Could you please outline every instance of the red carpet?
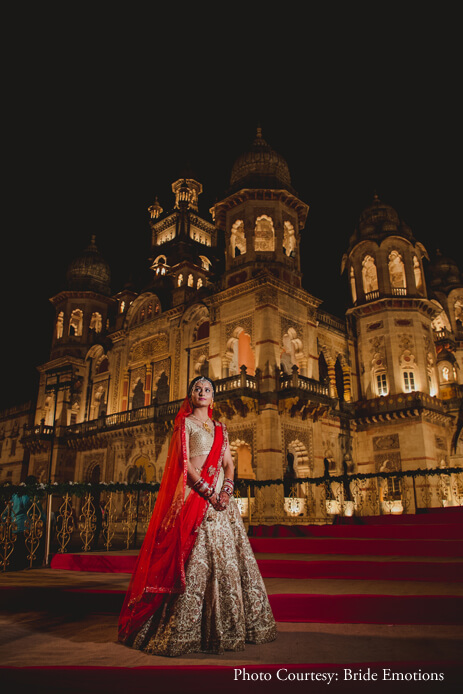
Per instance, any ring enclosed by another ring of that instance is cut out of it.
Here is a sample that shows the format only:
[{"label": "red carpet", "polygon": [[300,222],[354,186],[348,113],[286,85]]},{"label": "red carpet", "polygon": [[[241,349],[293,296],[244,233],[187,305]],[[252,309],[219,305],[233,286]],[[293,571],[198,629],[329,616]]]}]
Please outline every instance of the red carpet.
[{"label": "red carpet", "polygon": [[[431,581],[463,582],[463,562],[401,562],[333,560],[319,561],[259,559],[258,564],[263,577],[269,578],[273,577],[306,579],[315,578],[374,580]],[[111,553],[105,555],[91,554],[55,554],[51,562],[51,568],[56,569],[93,572],[124,573],[132,573],[136,560],[136,555],[119,555]]]},{"label": "red carpet", "polygon": [[461,683],[462,665],[454,662],[430,662],[425,664],[414,662],[367,662],[338,664],[329,663],[313,664],[263,664],[259,666],[225,667],[199,666],[147,667],[28,667],[22,668],[0,667],[0,679],[4,687],[14,691],[30,691],[36,694],[102,694],[108,692],[112,694],[125,694],[129,692],[185,694],[201,694],[218,691],[222,694],[238,693],[266,694],[292,692],[330,692],[355,693],[368,692],[381,693],[453,694]]},{"label": "red carpet", "polygon": [[251,529],[250,538],[281,538],[296,537],[321,538],[396,539],[405,540],[422,539],[426,540],[439,539],[463,539],[463,523],[452,524],[448,523],[409,523],[397,524],[386,523],[382,524],[360,525],[354,524],[295,526],[284,526],[280,525],[270,526],[258,526]]},{"label": "red carpet", "polygon": [[276,621],[287,622],[357,623],[410,624],[463,624],[463,596],[371,595],[323,595],[293,594],[275,595],[268,596]]},{"label": "red carpet", "polygon": [[364,539],[352,538],[308,538],[304,537],[270,538],[261,538],[251,537],[250,542],[254,553],[338,554],[361,555],[369,555],[449,557],[463,557],[463,540],[449,540],[445,539],[419,540]]},{"label": "red carpet", "polygon": [[282,578],[309,579],[345,579],[368,580],[419,581],[442,582],[463,582],[463,562],[390,562],[360,561],[335,561],[257,560],[263,578],[277,577]]},{"label": "red carpet", "polygon": [[[362,623],[403,624],[463,624],[463,596],[403,595],[375,595],[281,594],[269,595],[270,604],[276,620],[282,622]],[[94,613],[119,614],[125,593],[118,590],[111,590],[18,588],[7,588],[0,588],[0,609],[7,611],[26,611],[40,606],[52,613],[67,614],[87,614]]]}]

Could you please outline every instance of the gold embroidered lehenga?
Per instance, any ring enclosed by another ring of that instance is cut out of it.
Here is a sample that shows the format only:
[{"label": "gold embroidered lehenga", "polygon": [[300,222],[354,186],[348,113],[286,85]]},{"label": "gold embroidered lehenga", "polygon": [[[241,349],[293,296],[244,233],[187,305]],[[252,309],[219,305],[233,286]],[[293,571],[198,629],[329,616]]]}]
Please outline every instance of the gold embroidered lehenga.
[{"label": "gold embroidered lehenga", "polygon": [[[184,590],[161,590],[163,594],[158,596],[156,607],[134,626],[120,632],[120,640],[127,645],[150,654],[166,656],[175,656],[195,652],[222,653],[227,650],[236,651],[243,650],[246,642],[260,644],[272,641],[276,638],[276,627],[263,580],[261,576],[236,502],[232,497],[226,511],[217,511],[208,503],[202,521],[195,531],[196,539],[185,563]],[[215,483],[220,490],[222,474],[219,462]],[[210,464],[209,458],[203,466],[203,472]],[[215,423],[224,433],[226,443],[226,429]],[[188,506],[184,487],[184,506]],[[197,501],[194,491],[189,493],[196,498],[189,501]],[[126,597],[126,606],[132,604]],[[120,625],[124,615],[123,608]]]}]

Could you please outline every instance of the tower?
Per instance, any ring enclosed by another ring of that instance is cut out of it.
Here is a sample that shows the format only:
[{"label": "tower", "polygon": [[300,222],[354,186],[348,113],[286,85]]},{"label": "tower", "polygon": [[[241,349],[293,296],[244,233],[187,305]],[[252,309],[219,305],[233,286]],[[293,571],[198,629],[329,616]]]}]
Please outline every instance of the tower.
[{"label": "tower", "polygon": [[252,278],[265,268],[278,278],[295,287],[301,287],[300,247],[300,233],[305,224],[309,207],[299,199],[291,184],[289,168],[283,157],[275,152],[263,138],[261,129],[259,126],[252,146],[236,159],[231,172],[230,185],[225,197],[211,209],[216,226],[223,232],[225,241],[225,264],[224,287],[231,287]]},{"label": "tower", "polygon": [[[432,323],[438,313],[436,305],[429,300],[422,260],[429,258],[426,249],[414,237],[410,228],[400,217],[396,210],[375,196],[371,204],[362,212],[342,262],[342,270],[347,273],[352,305],[347,314],[356,335],[359,378],[359,400],[356,404],[357,454],[359,472],[375,472],[435,467],[448,460],[452,419],[440,397]],[[389,489],[383,488],[381,493],[388,494],[388,498],[403,498],[409,491],[396,489],[394,478],[388,480]]]},{"label": "tower", "polygon": [[433,396],[438,395],[438,380],[435,366],[436,358],[432,336],[431,322],[436,314],[436,309],[428,299],[422,259],[428,259],[427,251],[413,236],[411,229],[399,216],[394,208],[384,203],[375,195],[372,204],[362,212],[341,266],[347,273],[353,307],[347,313],[354,319],[357,333],[360,370],[360,391],[364,399],[418,391]]},{"label": "tower", "polygon": [[172,190],[175,196],[175,208],[166,214],[157,200],[149,207],[151,234],[151,269],[154,273],[149,289],[156,292],[160,299],[164,309],[189,302],[193,299],[206,293],[211,289],[218,263],[216,255],[217,235],[214,225],[200,217],[198,210],[198,198],[202,191],[202,186],[190,173],[172,183]]}]

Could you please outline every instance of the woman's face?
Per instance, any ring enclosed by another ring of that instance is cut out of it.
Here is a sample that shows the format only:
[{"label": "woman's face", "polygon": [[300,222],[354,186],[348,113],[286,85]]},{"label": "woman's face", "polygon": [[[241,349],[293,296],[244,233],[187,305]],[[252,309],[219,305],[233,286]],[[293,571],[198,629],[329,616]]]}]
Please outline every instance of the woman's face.
[{"label": "woman's face", "polygon": [[213,398],[213,389],[211,384],[206,380],[200,380],[195,383],[191,392],[191,401],[193,408],[204,407],[208,408],[212,404]]}]

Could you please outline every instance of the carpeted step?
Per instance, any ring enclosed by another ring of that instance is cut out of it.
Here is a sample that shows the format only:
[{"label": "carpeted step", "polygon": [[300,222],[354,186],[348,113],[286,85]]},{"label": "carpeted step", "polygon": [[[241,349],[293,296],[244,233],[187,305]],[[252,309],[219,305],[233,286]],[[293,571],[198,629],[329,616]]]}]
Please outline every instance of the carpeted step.
[{"label": "carpeted step", "polygon": [[[269,599],[276,621],[285,622],[400,624],[463,624],[463,596],[433,595],[373,595],[351,594],[334,595],[312,594],[270,594]],[[40,605],[41,611],[64,616],[68,614],[79,615],[94,613],[101,614],[106,613],[119,614],[126,591],[93,589],[1,587],[0,592],[0,608],[4,611],[27,611]]]},{"label": "carpeted step", "polygon": [[[463,582],[463,562],[400,562],[349,560],[292,560],[288,554],[288,559],[258,559],[258,566],[264,578],[276,577],[285,578],[320,578],[374,580]],[[52,569],[106,573],[132,573],[137,559],[136,555],[120,555],[112,554],[55,554],[50,564]]]},{"label": "carpeted step", "polygon": [[256,538],[261,537],[271,537],[280,538],[289,537],[326,538],[395,539],[403,540],[410,539],[463,539],[463,523],[453,524],[445,523],[402,524],[357,525],[323,525],[291,526],[278,525],[268,526],[252,526],[250,532],[250,537]]},{"label": "carpeted step", "polygon": [[439,557],[463,557],[463,540],[439,540],[435,539],[429,540],[418,539],[414,540],[371,539],[351,538],[308,538],[304,537],[274,538],[261,538],[251,537],[250,542],[254,553],[285,553],[357,555],[373,555]]},{"label": "carpeted step", "polygon": [[388,562],[336,560],[332,561],[309,561],[258,559],[258,565],[263,578],[322,579],[386,580],[397,581],[463,582],[463,562]]}]

